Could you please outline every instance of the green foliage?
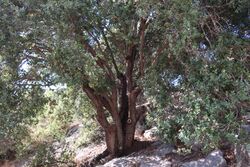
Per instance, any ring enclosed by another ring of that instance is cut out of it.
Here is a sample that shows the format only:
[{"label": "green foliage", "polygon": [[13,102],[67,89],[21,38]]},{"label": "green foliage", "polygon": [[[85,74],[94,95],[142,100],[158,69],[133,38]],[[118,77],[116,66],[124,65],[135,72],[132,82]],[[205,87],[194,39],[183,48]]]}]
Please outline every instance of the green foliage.
[{"label": "green foliage", "polygon": [[[249,142],[245,136],[241,126],[244,122],[241,116],[245,114],[245,111],[249,109],[249,100],[250,102],[249,93],[250,89],[249,82],[249,70],[246,69],[243,64],[239,64],[236,62],[227,61],[223,60],[223,64],[219,61],[209,64],[211,65],[203,64],[203,66],[194,66],[195,72],[194,70],[182,85],[179,92],[172,93],[172,103],[167,103],[167,98],[165,101],[161,99],[163,106],[167,104],[167,108],[157,108],[160,110],[155,114],[158,118],[156,120],[161,134],[163,138],[170,142],[178,143],[179,141],[184,142],[186,146],[190,146],[196,142],[200,143],[204,146],[202,150],[206,151],[220,147],[225,142],[229,141],[233,143],[238,142]],[[173,96],[174,94],[179,94],[179,96]],[[177,99],[178,103],[175,102]]]},{"label": "green foliage", "polygon": [[35,155],[32,160],[32,163],[30,165],[34,167],[41,166],[47,167],[52,166],[54,165],[52,164],[56,162],[56,161],[53,155],[53,151],[49,146],[48,148],[48,144],[45,143],[40,145],[36,148],[36,152]]},{"label": "green foliage", "polygon": [[[188,1],[172,1],[172,7],[179,13],[186,13],[175,22],[169,25],[176,25],[179,30],[174,34],[170,34],[170,48],[162,55],[161,60],[157,66],[151,70],[145,85],[148,95],[153,95],[155,101],[155,105],[158,110],[154,113],[152,118],[157,122],[158,127],[162,136],[166,141],[178,144],[183,143],[188,147],[196,143],[203,144],[203,151],[208,151],[212,149],[217,148],[229,141],[233,143],[238,142],[249,142],[242,129],[241,125],[245,123],[242,117],[249,108],[250,104],[249,91],[250,93],[249,62],[249,39],[240,35],[240,32],[249,29],[248,22],[243,22],[249,15],[242,16],[241,21],[242,25],[238,26],[233,19],[236,16],[245,12],[245,8],[239,9],[237,5],[228,7],[227,10],[235,13],[229,16],[226,12],[219,16],[217,21],[226,27],[234,23],[238,30],[238,35],[232,33],[230,29],[226,29],[218,31],[212,26],[208,29],[200,27],[203,21],[208,24],[207,16],[202,14],[203,10],[206,6],[211,6],[208,8],[220,8],[221,3],[217,1],[192,4]],[[229,23],[224,23],[222,18],[227,19]],[[192,8],[193,5],[198,8]],[[203,48],[199,45],[206,46]],[[241,1],[238,4],[245,2]]]},{"label": "green foliage", "polygon": [[[0,68],[1,72],[0,77],[0,133],[0,141],[4,140],[8,140],[14,145],[18,143],[21,144],[23,140],[29,137],[28,128],[28,124],[32,123],[34,116],[41,111],[44,104],[46,103],[47,99],[43,96],[44,90],[38,87],[33,86],[27,87],[20,83],[16,69],[15,62],[14,61],[10,62],[6,61],[6,62],[3,61]],[[8,149],[7,145],[4,149]],[[3,151],[5,150],[0,150],[0,152]]]},{"label": "green foliage", "polygon": [[79,123],[83,122],[84,126],[82,130],[81,141],[77,141],[82,143],[92,141],[92,136],[94,136],[94,131],[98,129],[98,127],[94,119],[94,110],[85,95],[80,91],[76,89],[68,88],[65,91],[65,87],[60,89],[55,92],[53,91],[47,91],[46,96],[51,100],[46,105],[43,112],[37,117],[37,124],[33,128],[33,139],[39,141],[47,140],[51,139],[51,141],[58,140],[62,139],[65,136],[68,129],[72,123]]},{"label": "green foliage", "polygon": [[[35,155],[32,159],[32,166],[38,166],[40,165],[45,166],[49,166],[58,165],[61,163],[69,165],[73,162],[69,160],[72,159],[75,154],[75,150],[81,146],[94,142],[99,142],[103,137],[99,127],[97,123],[94,119],[94,111],[90,103],[86,97],[82,92],[75,88],[70,88],[58,87],[58,90],[47,90],[45,94],[49,101],[45,106],[43,110],[36,118],[36,123],[30,127],[31,131],[31,140],[26,142],[27,148],[31,147],[35,153]],[[79,127],[79,132],[74,132],[80,134],[72,138],[70,144],[65,145],[65,139],[70,138],[69,131],[74,125],[83,123],[83,127]],[[56,151],[55,149],[59,146],[62,152],[60,157],[56,157]],[[60,144],[58,146],[54,146],[55,142]]]},{"label": "green foliage", "polygon": [[67,152],[63,152],[60,158],[59,159],[55,157],[55,151],[53,147],[52,148],[51,143],[40,143],[36,148],[35,154],[34,155],[31,160],[30,166],[35,167],[44,166],[42,167],[60,166],[75,166],[75,163],[72,161],[70,160],[74,157],[72,157],[72,153]]}]

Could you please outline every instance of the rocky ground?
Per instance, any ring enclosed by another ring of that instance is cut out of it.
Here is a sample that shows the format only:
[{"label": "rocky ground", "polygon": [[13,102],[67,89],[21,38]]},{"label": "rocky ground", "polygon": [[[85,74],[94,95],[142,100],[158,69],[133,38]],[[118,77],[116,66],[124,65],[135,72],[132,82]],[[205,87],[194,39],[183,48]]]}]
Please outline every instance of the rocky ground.
[{"label": "rocky ground", "polygon": [[[137,140],[144,142],[148,141],[147,146],[142,149],[141,148],[135,149],[138,152],[134,152],[124,157],[116,158],[95,166],[102,167],[164,167],[228,167],[226,166],[233,167],[235,166],[240,167],[249,167],[250,164],[242,159],[237,160],[237,156],[235,156],[234,149],[230,148],[225,148],[222,150],[215,150],[208,154],[209,155],[204,155],[199,152],[194,152],[186,155],[182,155],[178,154],[174,146],[166,144],[160,141],[158,137],[155,134],[156,130],[157,129],[153,128],[146,131],[144,136],[138,137],[137,135]],[[89,161],[96,155],[102,152],[105,148],[105,143],[100,143],[102,144],[94,146],[92,145],[83,149],[79,151],[78,155],[75,160],[80,164],[84,162]],[[244,152],[244,150],[242,150],[236,154],[240,154]],[[239,149],[246,148],[243,147]]]},{"label": "rocky ground", "polygon": [[[248,153],[247,152],[246,147],[238,146],[238,149],[226,148],[219,150],[215,150],[208,154],[204,155],[199,152],[193,152],[186,155],[182,155],[178,154],[174,146],[166,144],[160,141],[156,134],[157,128],[153,128],[145,131],[144,134],[137,135],[136,137],[138,141],[137,147],[134,148],[133,152],[123,157],[112,159],[106,159],[102,160],[99,164],[93,165],[100,167],[168,167],[227,167],[225,166],[234,167],[234,166],[241,167],[249,167],[249,156],[247,161],[246,155],[250,156],[250,149]],[[73,163],[68,164],[66,163],[59,163],[51,164],[51,167],[56,166],[60,167],[79,166],[88,166],[86,162],[90,161],[99,154],[105,150],[105,143],[102,142],[98,144],[91,144],[86,147],[81,147],[74,150],[73,146],[75,138],[79,137],[79,130],[82,126],[77,126],[68,133],[64,141],[58,142],[53,143],[54,150],[55,155],[58,159],[65,150],[70,150],[75,152]],[[0,162],[0,167],[30,167],[32,160],[32,154],[26,158],[19,161],[10,161]]]}]

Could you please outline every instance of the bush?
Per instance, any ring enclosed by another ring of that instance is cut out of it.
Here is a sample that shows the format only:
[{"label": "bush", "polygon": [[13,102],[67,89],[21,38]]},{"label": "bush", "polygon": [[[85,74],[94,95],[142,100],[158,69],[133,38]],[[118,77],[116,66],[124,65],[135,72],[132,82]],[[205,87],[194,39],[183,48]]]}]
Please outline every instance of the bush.
[{"label": "bush", "polygon": [[[46,93],[46,97],[51,100],[45,105],[43,111],[36,118],[36,123],[30,126],[30,140],[26,142],[26,149],[31,147],[31,151],[35,152],[35,156],[33,160],[33,166],[49,166],[55,163],[66,162],[68,163],[69,159],[75,154],[75,150],[79,147],[101,139],[102,138],[102,134],[99,126],[94,119],[93,108],[84,94],[76,89],[67,87],[69,88],[64,88],[54,91],[48,90]],[[68,132],[72,125],[84,125],[77,128],[77,136],[73,137],[72,142],[68,143],[65,142],[68,136]],[[56,142],[60,145],[57,146],[61,149],[60,157],[56,157],[55,152],[57,148],[53,147],[53,143]]]},{"label": "bush", "polygon": [[[158,110],[155,115],[157,116],[156,120],[161,134],[166,141],[176,143],[180,142],[188,147],[195,143],[202,144],[204,152],[220,147],[225,143],[240,143],[249,142],[241,126],[246,123],[242,118],[250,106],[250,73],[246,57],[248,53],[244,48],[245,43],[236,42],[236,39],[226,36],[220,36],[215,52],[210,51],[212,55],[208,58],[202,54],[198,56],[190,58],[186,74],[181,76],[176,85],[170,80],[164,80],[163,76],[159,76],[160,80],[155,87],[158,94],[153,93],[158,104]],[[229,49],[232,45],[234,48]]]}]

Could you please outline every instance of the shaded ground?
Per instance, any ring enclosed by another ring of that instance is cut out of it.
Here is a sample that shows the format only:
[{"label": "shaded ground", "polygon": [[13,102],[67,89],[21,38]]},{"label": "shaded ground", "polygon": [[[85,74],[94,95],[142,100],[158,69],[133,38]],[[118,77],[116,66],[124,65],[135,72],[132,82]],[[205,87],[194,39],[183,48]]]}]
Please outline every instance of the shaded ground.
[{"label": "shaded ground", "polygon": [[[216,150],[209,154],[205,155],[200,152],[194,152],[189,154],[183,155],[177,154],[174,146],[165,144],[160,141],[140,141],[142,142],[137,142],[137,146],[132,149],[126,156],[118,158],[110,159],[103,160],[99,165],[99,167],[152,167],[156,166],[159,167],[177,167],[181,166],[186,167],[195,167],[193,166],[202,167],[205,163],[209,167],[224,167],[222,166],[235,167],[236,165],[236,160],[234,154],[234,150],[231,148],[226,148],[223,150]],[[83,157],[77,157],[82,159],[82,163],[92,159],[94,157],[102,152],[105,148],[104,142],[100,145],[87,147],[83,150],[84,152]]]},{"label": "shaded ground", "polygon": [[[201,164],[205,162],[213,163],[211,162],[217,163],[221,162],[222,166],[226,162],[227,166],[232,167],[236,166],[236,158],[234,154],[234,149],[231,147],[225,147],[221,148],[222,152],[218,151],[213,155],[206,156],[200,152],[193,152],[189,154],[185,155],[181,155],[177,153],[174,146],[165,144],[163,142],[159,141],[157,137],[151,137],[155,135],[148,135],[147,137],[143,136],[136,136],[136,141],[134,147],[126,152],[125,156],[118,158],[110,159],[109,157],[102,159],[99,163],[94,165],[95,166],[99,165],[101,167],[117,167],[121,166],[126,167],[148,167],[152,166],[163,167],[173,167],[182,166],[186,164],[187,167],[193,167],[192,164]],[[76,155],[73,161],[79,166],[84,166],[80,164],[88,164],[85,162],[91,162],[95,157],[103,152],[106,148],[105,144],[106,143],[102,142],[98,144],[91,144],[86,147],[81,147],[76,149],[75,153]],[[32,157],[28,157],[19,161],[4,161],[0,162],[0,167],[30,167],[29,165],[32,160]],[[68,167],[70,165],[59,163],[50,166],[64,167]],[[65,149],[69,149],[68,145]],[[60,143],[57,144],[62,147]],[[74,141],[74,138],[71,140]]]}]

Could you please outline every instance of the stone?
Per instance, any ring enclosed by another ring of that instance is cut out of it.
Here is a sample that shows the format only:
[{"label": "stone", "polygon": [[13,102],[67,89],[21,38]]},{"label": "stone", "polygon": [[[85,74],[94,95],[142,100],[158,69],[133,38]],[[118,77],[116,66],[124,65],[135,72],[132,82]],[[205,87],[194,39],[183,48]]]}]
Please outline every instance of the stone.
[{"label": "stone", "polygon": [[144,133],[144,137],[148,139],[159,139],[158,132],[158,131],[157,127],[154,127],[150,129],[145,131]]},{"label": "stone", "polygon": [[250,165],[249,155],[247,149],[245,145],[237,144],[236,145],[234,151],[234,152],[236,159],[236,167],[249,167]]},{"label": "stone", "polygon": [[151,167],[155,166],[160,167],[171,167],[171,162],[162,160],[159,157],[155,156],[140,155],[140,156],[117,158],[114,159],[110,161],[104,165],[98,167],[119,167],[117,166],[124,167]]},{"label": "stone", "polygon": [[219,150],[214,150],[216,151],[211,152],[206,158],[200,159],[196,161],[187,162],[182,164],[181,167],[226,167],[227,165],[226,161],[223,157],[223,153]]},{"label": "stone", "polygon": [[155,167],[171,167],[172,163],[164,158],[166,154],[173,152],[174,148],[172,145],[163,144],[162,142],[156,142],[149,146],[150,147],[135,153],[133,153],[125,157],[117,158],[114,159],[110,161],[103,165],[99,166],[100,167]]}]

